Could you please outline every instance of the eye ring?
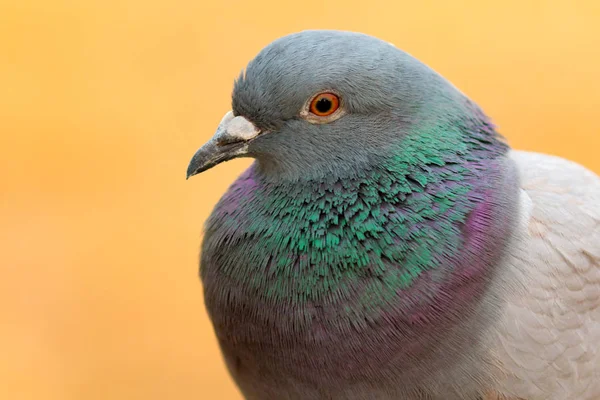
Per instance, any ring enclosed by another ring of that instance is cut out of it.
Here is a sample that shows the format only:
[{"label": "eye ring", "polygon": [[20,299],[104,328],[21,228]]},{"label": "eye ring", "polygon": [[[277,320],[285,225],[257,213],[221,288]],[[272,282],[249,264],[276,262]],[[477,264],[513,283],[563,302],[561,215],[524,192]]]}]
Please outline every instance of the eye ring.
[{"label": "eye ring", "polygon": [[330,92],[323,92],[316,95],[311,101],[309,107],[309,111],[316,116],[321,117],[326,117],[331,115],[339,109],[340,104],[340,100],[338,96],[334,93]]},{"label": "eye ring", "polygon": [[338,92],[332,89],[324,89],[311,96],[305,103],[300,111],[299,116],[303,119],[312,124],[328,124],[340,118],[346,114],[343,99]]}]

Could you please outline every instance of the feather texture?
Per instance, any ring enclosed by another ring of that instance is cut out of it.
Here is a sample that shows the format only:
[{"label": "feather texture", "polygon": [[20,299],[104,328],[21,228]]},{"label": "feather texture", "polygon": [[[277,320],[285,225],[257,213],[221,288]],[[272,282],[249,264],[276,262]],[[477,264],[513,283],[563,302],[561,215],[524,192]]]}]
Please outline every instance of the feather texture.
[{"label": "feather texture", "polygon": [[[248,400],[394,400],[398,399],[473,400],[485,398],[539,400],[600,400],[600,178],[578,165],[555,157],[511,151],[480,108],[430,68],[387,43],[365,35],[331,31],[309,31],[282,37],[260,52],[234,86],[232,110],[262,133],[235,147],[203,145],[187,169],[195,173],[242,154],[257,160],[230,188],[207,221],[200,266],[206,305],[231,374]],[[330,123],[315,124],[302,117],[303,104],[325,89],[339,93],[345,116]]]},{"label": "feather texture", "polygon": [[530,199],[532,207],[527,225],[527,239],[511,251],[511,258],[506,262],[525,273],[526,292],[516,292],[509,298],[504,318],[497,331],[497,357],[508,375],[501,385],[502,392],[530,400],[592,400],[600,398],[600,180],[598,176],[576,164],[560,158],[527,152],[513,152],[512,157],[520,169],[522,188]]}]

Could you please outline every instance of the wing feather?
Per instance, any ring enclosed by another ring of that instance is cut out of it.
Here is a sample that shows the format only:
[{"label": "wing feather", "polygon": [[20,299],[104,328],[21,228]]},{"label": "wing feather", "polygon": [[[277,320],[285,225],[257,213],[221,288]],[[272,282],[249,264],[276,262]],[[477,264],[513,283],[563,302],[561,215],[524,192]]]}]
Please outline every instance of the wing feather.
[{"label": "wing feather", "polygon": [[508,376],[501,384],[500,392],[530,400],[544,399],[557,400],[600,400],[600,178],[579,165],[557,157],[525,152],[513,152],[512,156],[521,171],[523,192],[532,202],[524,241],[510,252],[509,267],[525,272],[526,290],[510,298],[504,319],[498,329],[497,357]]}]

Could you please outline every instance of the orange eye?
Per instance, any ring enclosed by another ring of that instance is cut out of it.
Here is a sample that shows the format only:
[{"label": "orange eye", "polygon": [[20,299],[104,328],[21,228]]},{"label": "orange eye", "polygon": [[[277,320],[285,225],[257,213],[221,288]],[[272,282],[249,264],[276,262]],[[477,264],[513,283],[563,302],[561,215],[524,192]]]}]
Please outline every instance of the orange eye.
[{"label": "orange eye", "polygon": [[339,97],[334,94],[329,92],[325,92],[318,95],[311,101],[310,108],[310,112],[318,116],[323,117],[328,116],[334,113],[339,107]]}]

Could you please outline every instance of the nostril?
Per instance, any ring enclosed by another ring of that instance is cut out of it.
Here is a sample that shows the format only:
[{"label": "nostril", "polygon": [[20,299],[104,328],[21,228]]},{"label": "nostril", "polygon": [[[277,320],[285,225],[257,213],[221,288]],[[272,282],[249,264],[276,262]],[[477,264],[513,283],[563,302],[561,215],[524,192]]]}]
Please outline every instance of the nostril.
[{"label": "nostril", "polygon": [[237,116],[230,120],[226,128],[226,132],[229,136],[238,138],[240,140],[248,140],[258,135],[261,131],[254,124],[245,118],[241,116]]}]

